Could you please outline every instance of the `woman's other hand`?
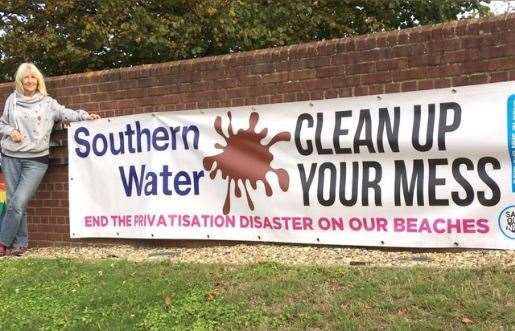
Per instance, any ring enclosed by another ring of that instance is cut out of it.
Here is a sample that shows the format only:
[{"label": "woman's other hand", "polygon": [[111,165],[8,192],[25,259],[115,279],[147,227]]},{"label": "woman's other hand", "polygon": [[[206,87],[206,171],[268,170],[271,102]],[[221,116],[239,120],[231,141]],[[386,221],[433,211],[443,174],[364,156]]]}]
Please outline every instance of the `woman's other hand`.
[{"label": "woman's other hand", "polygon": [[10,137],[12,141],[17,143],[22,141],[23,140],[23,136],[19,130],[15,129],[11,132]]},{"label": "woman's other hand", "polygon": [[90,115],[90,120],[94,120],[102,118],[101,117],[100,115],[91,113],[92,114],[88,114]]}]

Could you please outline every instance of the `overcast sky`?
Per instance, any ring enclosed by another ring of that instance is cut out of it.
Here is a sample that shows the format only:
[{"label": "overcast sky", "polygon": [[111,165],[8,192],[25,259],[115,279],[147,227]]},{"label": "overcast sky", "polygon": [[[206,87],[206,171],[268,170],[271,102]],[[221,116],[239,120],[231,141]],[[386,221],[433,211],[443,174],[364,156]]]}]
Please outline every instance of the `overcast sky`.
[{"label": "overcast sky", "polygon": [[495,14],[502,14],[508,12],[515,12],[515,1],[509,0],[492,0],[490,4],[489,5],[491,9],[491,11]]}]

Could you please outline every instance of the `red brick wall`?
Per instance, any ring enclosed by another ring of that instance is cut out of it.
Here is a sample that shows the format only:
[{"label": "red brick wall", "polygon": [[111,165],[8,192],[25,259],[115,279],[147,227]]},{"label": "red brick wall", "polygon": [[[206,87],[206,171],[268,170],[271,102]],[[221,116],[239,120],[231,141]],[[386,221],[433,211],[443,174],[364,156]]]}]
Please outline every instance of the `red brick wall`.
[{"label": "red brick wall", "polygon": [[[80,108],[97,112],[104,117],[151,112],[288,102],[388,93],[515,80],[515,14],[479,20],[470,20],[384,33],[378,33],[352,38],[332,40],[214,57],[48,78],[48,92],[69,108]],[[29,209],[29,228],[32,245],[44,245],[70,243],[68,231],[68,203],[67,166],[51,166]],[[0,84],[0,100],[1,104],[12,89],[11,84]],[[66,154],[65,148],[53,148],[51,152],[55,158]],[[60,139],[65,135],[61,132],[56,139]]]}]

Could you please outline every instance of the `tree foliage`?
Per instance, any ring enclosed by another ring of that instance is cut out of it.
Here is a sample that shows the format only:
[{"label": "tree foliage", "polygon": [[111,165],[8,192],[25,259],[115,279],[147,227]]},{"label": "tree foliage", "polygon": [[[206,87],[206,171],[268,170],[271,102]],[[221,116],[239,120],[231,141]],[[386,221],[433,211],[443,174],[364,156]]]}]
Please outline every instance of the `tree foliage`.
[{"label": "tree foliage", "polygon": [[196,0],[45,0],[0,0],[0,80],[10,80],[18,64],[25,61],[30,61],[41,67],[47,75],[55,75],[160,62],[256,49],[367,33],[436,23],[455,19],[463,14],[484,15],[488,13],[488,8],[480,4],[480,0],[360,0]]}]

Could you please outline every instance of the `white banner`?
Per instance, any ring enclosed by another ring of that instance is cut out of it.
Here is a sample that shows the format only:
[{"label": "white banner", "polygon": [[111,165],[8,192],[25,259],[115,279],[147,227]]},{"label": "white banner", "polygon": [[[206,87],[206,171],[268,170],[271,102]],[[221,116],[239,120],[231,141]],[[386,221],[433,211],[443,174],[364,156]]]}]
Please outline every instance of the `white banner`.
[{"label": "white banner", "polygon": [[514,81],[500,83],[405,93],[303,102],[161,113],[152,113],[73,123],[68,133],[69,155],[70,232],[72,238],[94,237],[127,238],[236,240],[371,246],[424,247],[467,247],[515,249],[515,150],[514,121],[515,85]]}]

